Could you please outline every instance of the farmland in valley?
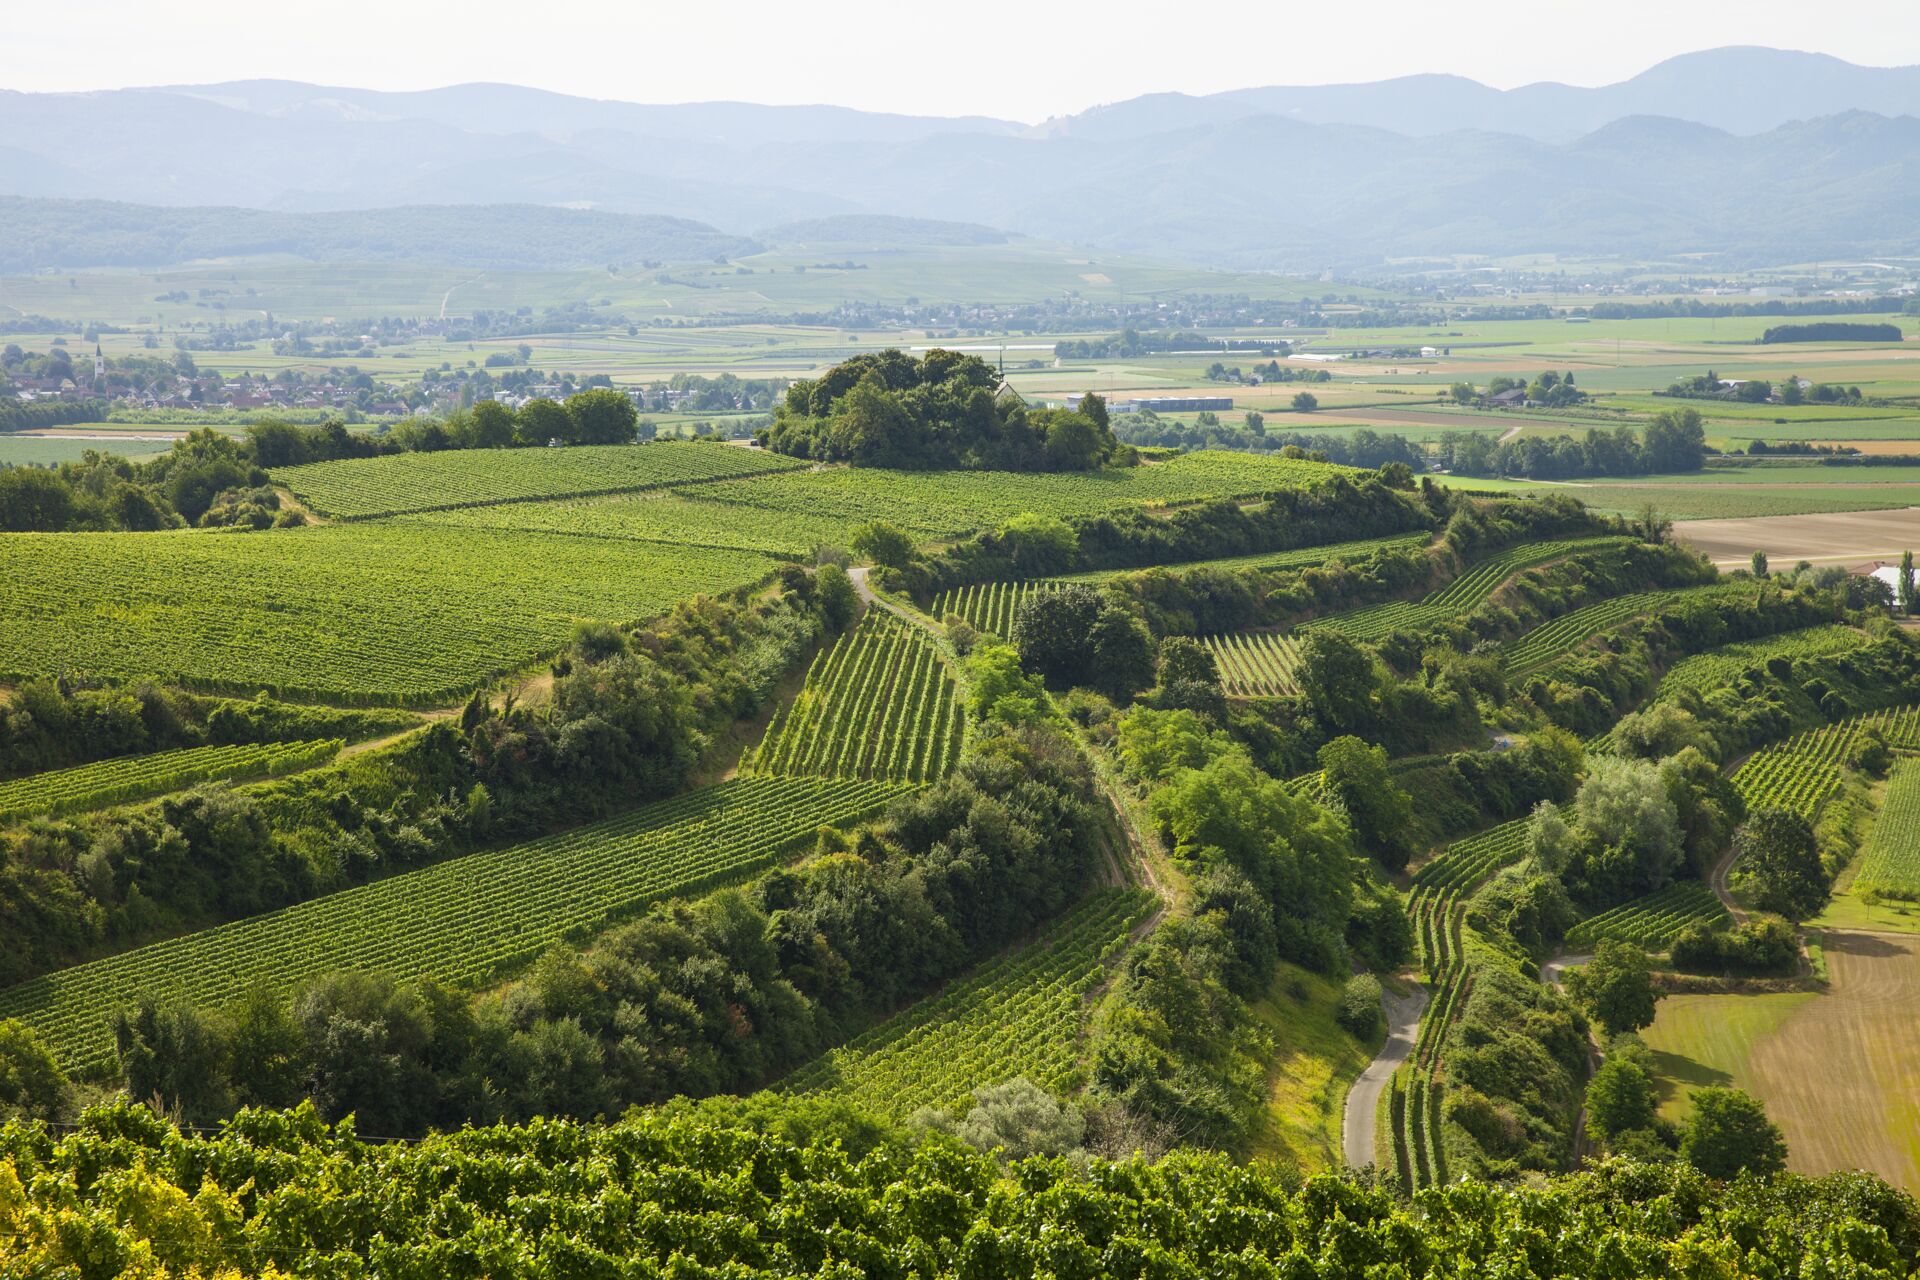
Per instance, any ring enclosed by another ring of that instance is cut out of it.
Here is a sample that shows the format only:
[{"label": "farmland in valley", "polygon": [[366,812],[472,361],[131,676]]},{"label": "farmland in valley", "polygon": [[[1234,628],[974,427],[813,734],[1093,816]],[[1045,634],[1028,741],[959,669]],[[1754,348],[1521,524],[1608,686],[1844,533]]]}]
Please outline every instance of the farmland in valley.
[{"label": "farmland in valley", "polygon": [[1895,762],[1879,813],[1860,858],[1859,870],[1851,885],[1854,893],[1870,892],[1904,899],[1920,898],[1920,761],[1908,756]]}]

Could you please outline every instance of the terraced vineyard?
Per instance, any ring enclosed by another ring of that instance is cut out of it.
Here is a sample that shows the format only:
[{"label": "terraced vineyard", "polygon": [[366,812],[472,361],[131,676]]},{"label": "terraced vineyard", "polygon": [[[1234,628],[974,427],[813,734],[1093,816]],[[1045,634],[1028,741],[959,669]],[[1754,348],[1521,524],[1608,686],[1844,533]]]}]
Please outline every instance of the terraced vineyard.
[{"label": "terraced vineyard", "polygon": [[474,985],[527,962],[556,941],[583,933],[662,898],[705,891],[752,875],[811,842],[820,826],[849,823],[877,811],[903,789],[885,784],[814,779],[751,779],[703,789],[558,836],[452,860],[283,909],[76,966],[0,992],[0,1018],[22,1018],[68,1069],[98,1071],[112,1062],[111,1015],[143,997],[185,1000],[204,1007],[218,1006],[257,986],[284,996],[318,975],[348,969]]},{"label": "terraced vineyard", "polygon": [[1788,659],[1820,657],[1845,652],[1866,642],[1863,632],[1839,624],[1828,624],[1746,641],[1734,642],[1682,660],[1665,672],[1655,698],[1669,698],[1684,688],[1704,693],[1730,686],[1747,670],[1764,664],[1775,657]]},{"label": "terraced vineyard", "polygon": [[1593,602],[1544,623],[1503,647],[1503,660],[1509,672],[1529,671],[1571,653],[1592,637],[1632,619],[1678,602],[1709,599],[1752,590],[1743,584],[1716,584],[1705,587],[1638,592]]},{"label": "terraced vineyard", "polygon": [[1527,819],[1516,819],[1454,843],[1415,873],[1409,890],[1408,908],[1433,996],[1419,1024],[1410,1061],[1394,1075],[1389,1092],[1389,1128],[1394,1144],[1395,1160],[1405,1186],[1414,1191],[1446,1180],[1445,1160],[1440,1133],[1444,1090],[1442,1052],[1446,1035],[1472,989],[1471,974],[1466,964],[1462,933],[1466,899],[1500,869],[1520,860],[1527,851]]},{"label": "terraced vineyard", "polygon": [[1623,544],[1628,540],[1613,536],[1518,545],[1474,566],[1452,582],[1417,601],[1393,601],[1319,619],[1304,625],[1301,630],[1334,630],[1360,640],[1374,640],[1397,630],[1418,630],[1471,612],[1489,599],[1507,579],[1524,570],[1582,551]]},{"label": "terraced vineyard", "polygon": [[683,492],[657,491],[591,499],[501,504],[403,516],[404,521],[446,526],[543,532],[686,546],[713,547],[758,552],[785,557],[807,557],[817,545],[846,545],[853,526],[830,514],[761,511],[743,521],[738,505],[701,500],[696,489]]},{"label": "terraced vineyard", "polygon": [[1856,735],[1869,725],[1879,729],[1892,747],[1907,751],[1920,750],[1920,706],[1872,712],[1798,734],[1792,738],[1754,753],[1730,778],[1749,809],[1763,805],[1790,809],[1811,818],[1842,784],[1842,766],[1853,746]]},{"label": "terraced vineyard", "polygon": [[0,578],[10,605],[0,616],[0,679],[79,673],[127,680],[154,675],[200,689],[366,704],[440,704],[559,648],[579,617],[622,622],[651,616],[692,595],[753,583],[774,571],[776,561],[751,553],[534,534],[383,523],[247,533],[0,534]]},{"label": "terraced vineyard", "polygon": [[40,773],[0,783],[0,821],[31,815],[55,815],[131,802],[179,790],[205,781],[282,775],[318,765],[332,758],[344,744],[337,739],[277,743],[205,746],[106,760],[68,769]]},{"label": "terraced vineyard", "polygon": [[760,744],[741,761],[741,774],[780,776],[810,775],[912,782],[928,781],[945,775],[959,755],[965,723],[956,685],[944,658],[924,631],[879,608],[872,608],[856,629],[841,636],[831,649],[817,657],[799,696],[771,722]]},{"label": "terraced vineyard", "polygon": [[1731,918],[1712,890],[1702,881],[1685,880],[1577,923],[1567,934],[1568,947],[1586,949],[1605,939],[1627,940],[1651,951],[1664,951],[1681,931],[1697,921],[1706,921],[1717,926],[1730,923]]},{"label": "terraced vineyard", "polygon": [[1408,914],[1414,924],[1422,958],[1429,976],[1437,978],[1458,965],[1460,958],[1459,915],[1464,899],[1495,872],[1521,859],[1527,849],[1527,820],[1517,819],[1456,842],[1426,864],[1413,876],[1408,895]]},{"label": "terraced vineyard", "polygon": [[1388,1100],[1390,1130],[1393,1134],[1396,1165],[1403,1186],[1413,1192],[1448,1181],[1442,1133],[1444,1086],[1431,1071],[1411,1066],[1395,1073],[1390,1082]]},{"label": "terraced vineyard", "polygon": [[1178,573],[1199,570],[1283,570],[1322,566],[1336,559],[1349,564],[1382,551],[1422,547],[1432,540],[1432,534],[1422,532],[1240,556],[1145,567],[1138,569],[1104,570],[1064,576],[1061,581],[1103,581],[1123,573],[1159,570]]},{"label": "terraced vineyard", "polygon": [[1885,797],[1861,856],[1860,867],[1853,888],[1910,900],[1920,898],[1920,759],[1908,757],[1895,762]]},{"label": "terraced vineyard", "polygon": [[1299,693],[1294,675],[1298,663],[1299,640],[1294,634],[1273,632],[1245,632],[1205,638],[1201,641],[1214,657],[1225,693],[1230,697],[1275,697]]},{"label": "terraced vineyard", "polygon": [[276,470],[271,477],[314,511],[334,519],[345,520],[534,500],[618,493],[803,469],[806,464],[762,451],[703,443],[661,443],[657,444],[537,448],[451,450],[329,461]]},{"label": "terraced vineyard", "polygon": [[936,998],[921,1002],[797,1072],[784,1087],[795,1092],[830,1094],[898,1120],[925,1106],[947,1106],[963,1101],[973,1089],[1023,1077],[1049,1089],[1063,1087],[1074,1069],[1089,994],[1099,985],[1132,929],[1152,909],[1153,897],[1144,891],[1108,887],[1092,893],[1031,946],[989,962]]},{"label": "terraced vineyard", "polygon": [[994,526],[1013,516],[1028,512],[1066,517],[1233,497],[1249,497],[1283,488],[1315,486],[1343,469],[1324,464],[1209,449],[1147,466],[1096,472],[910,472],[863,468],[831,468],[701,486],[697,496],[765,511],[803,514],[832,512],[851,525],[879,519],[926,534],[953,536]]},{"label": "terraced vineyard", "polygon": [[979,584],[951,589],[936,596],[930,607],[931,616],[941,619],[957,615],[979,631],[1006,637],[1011,635],[1013,621],[1020,604],[1036,595],[1056,589],[1061,584],[1056,580],[1030,579],[1020,581]]}]

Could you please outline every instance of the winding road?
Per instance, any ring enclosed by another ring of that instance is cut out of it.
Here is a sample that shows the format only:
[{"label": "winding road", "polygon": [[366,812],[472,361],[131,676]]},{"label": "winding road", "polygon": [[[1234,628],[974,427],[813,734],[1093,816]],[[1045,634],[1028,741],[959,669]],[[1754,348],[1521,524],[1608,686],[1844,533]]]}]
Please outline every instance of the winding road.
[{"label": "winding road", "polygon": [[1347,1095],[1343,1126],[1343,1147],[1347,1165],[1357,1168],[1375,1164],[1377,1117],[1379,1100],[1395,1070],[1409,1057],[1413,1049],[1420,1017],[1428,1002],[1428,991],[1424,985],[1417,985],[1409,995],[1398,995],[1389,989],[1383,991],[1383,1002],[1388,1024],[1388,1038],[1380,1051],[1355,1082]]}]

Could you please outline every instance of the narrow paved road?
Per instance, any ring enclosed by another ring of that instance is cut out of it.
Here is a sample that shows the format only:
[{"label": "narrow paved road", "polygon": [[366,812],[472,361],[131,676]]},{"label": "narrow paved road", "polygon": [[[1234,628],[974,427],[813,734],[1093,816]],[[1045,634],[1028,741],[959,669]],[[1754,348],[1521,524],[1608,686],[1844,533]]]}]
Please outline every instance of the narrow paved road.
[{"label": "narrow paved road", "polygon": [[1384,991],[1383,1001],[1388,1023],[1388,1037],[1380,1052],[1356,1080],[1347,1097],[1343,1129],[1343,1145],[1347,1164],[1358,1169],[1375,1163],[1377,1114],[1380,1097],[1393,1073],[1411,1055],[1420,1018],[1429,999],[1425,985],[1418,985],[1410,995],[1400,996],[1389,990]]}]

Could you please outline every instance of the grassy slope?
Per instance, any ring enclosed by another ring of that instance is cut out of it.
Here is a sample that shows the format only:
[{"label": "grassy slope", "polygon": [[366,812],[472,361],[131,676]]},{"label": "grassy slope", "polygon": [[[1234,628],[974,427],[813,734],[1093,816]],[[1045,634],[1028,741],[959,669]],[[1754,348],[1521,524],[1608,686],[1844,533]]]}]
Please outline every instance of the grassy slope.
[{"label": "grassy slope", "polygon": [[1268,995],[1254,1005],[1254,1013],[1273,1038],[1275,1049],[1269,1080],[1269,1098],[1251,1142],[1249,1155],[1295,1165],[1304,1171],[1338,1166],[1341,1162],[1344,1104],[1348,1088],[1378,1050],[1380,1037],[1362,1043],[1338,1025],[1334,1018],[1342,988],[1341,981],[1284,963]]}]

